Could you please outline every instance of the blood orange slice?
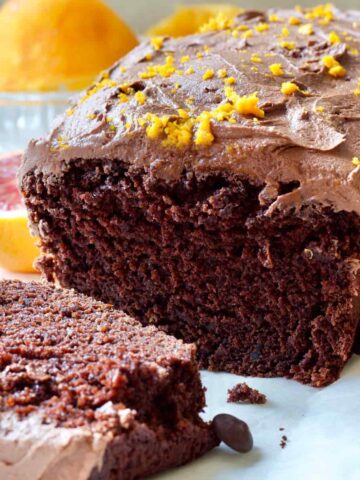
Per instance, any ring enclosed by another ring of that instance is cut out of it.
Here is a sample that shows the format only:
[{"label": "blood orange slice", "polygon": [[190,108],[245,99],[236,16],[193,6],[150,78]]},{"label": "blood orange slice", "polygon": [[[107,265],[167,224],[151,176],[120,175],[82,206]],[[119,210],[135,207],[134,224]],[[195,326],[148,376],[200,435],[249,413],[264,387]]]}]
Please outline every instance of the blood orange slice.
[{"label": "blood orange slice", "polygon": [[23,205],[21,197],[16,185],[16,173],[21,161],[21,152],[15,152],[13,153],[0,155],[0,267],[15,272],[33,272],[33,261],[39,255],[39,251],[35,244],[36,239],[30,235],[26,211]]},{"label": "blood orange slice", "polygon": [[4,154],[0,155],[0,211],[6,211],[17,210],[23,208],[20,194],[17,188],[15,179],[17,170],[20,165],[21,159],[21,151],[9,154]]}]

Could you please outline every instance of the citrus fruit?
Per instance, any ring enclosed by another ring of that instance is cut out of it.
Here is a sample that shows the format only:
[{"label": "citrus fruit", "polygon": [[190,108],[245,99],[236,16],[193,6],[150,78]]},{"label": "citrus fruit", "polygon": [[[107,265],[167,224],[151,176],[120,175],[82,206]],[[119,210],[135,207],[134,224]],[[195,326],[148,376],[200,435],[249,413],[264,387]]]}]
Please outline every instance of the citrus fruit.
[{"label": "citrus fruit", "polygon": [[39,251],[35,244],[37,240],[30,235],[26,211],[22,203],[21,197],[16,186],[16,173],[21,161],[21,153],[0,154],[0,267],[15,272],[20,272],[27,273],[34,272],[33,263],[35,258],[39,255]]},{"label": "citrus fruit", "polygon": [[177,9],[173,15],[164,19],[159,23],[154,26],[148,31],[148,35],[153,36],[166,36],[179,37],[189,35],[197,32],[201,26],[207,22],[211,18],[216,16],[220,13],[229,18],[233,18],[244,10],[234,5],[222,4],[201,4],[199,5],[195,5],[179,7]]},{"label": "citrus fruit", "polygon": [[53,91],[63,89],[75,90],[83,88],[92,82],[99,72],[110,65],[137,45],[137,38],[121,18],[100,0],[7,0],[0,9],[0,91],[14,92],[19,91]]}]

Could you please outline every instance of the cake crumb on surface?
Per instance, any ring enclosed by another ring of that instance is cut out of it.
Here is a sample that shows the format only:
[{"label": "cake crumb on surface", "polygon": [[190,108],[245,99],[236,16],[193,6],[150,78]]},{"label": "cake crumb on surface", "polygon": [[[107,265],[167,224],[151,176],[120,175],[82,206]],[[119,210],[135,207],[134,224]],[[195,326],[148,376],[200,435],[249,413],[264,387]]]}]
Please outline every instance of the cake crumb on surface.
[{"label": "cake crumb on surface", "polygon": [[281,437],[280,446],[283,450],[287,445],[287,443],[288,439],[286,435],[284,435]]},{"label": "cake crumb on surface", "polygon": [[267,400],[266,395],[253,388],[249,387],[244,381],[244,383],[240,383],[236,385],[231,389],[228,390],[228,397],[227,401],[230,403],[238,403],[261,404],[265,404]]}]

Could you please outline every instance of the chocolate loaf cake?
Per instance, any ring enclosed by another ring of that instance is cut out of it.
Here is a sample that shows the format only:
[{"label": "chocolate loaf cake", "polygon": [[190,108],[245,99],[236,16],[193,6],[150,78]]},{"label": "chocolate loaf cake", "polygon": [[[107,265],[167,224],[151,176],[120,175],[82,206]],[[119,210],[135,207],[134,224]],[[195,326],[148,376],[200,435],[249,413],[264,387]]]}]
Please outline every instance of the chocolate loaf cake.
[{"label": "chocolate loaf cake", "polygon": [[195,358],[194,347],[158,331],[153,327],[143,327],[136,321],[104,304],[73,292],[33,282],[27,284],[16,281],[2,281],[0,287],[0,480],[73,480],[128,480],[142,478],[170,467],[178,466],[200,456],[218,443],[212,427],[201,420],[199,414],[204,405],[204,395]]},{"label": "chocolate loaf cake", "polygon": [[204,368],[261,376],[287,376],[318,387],[336,380],[352,351],[359,324],[360,194],[360,12],[341,12],[328,5],[291,11],[245,12],[232,22],[221,15],[204,26],[199,34],[179,39],[155,38],[141,45],[107,72],[71,105],[47,139],[34,141],[28,147],[19,177],[34,230],[41,238],[42,256],[37,264],[48,279],[117,305],[146,324],[153,324],[188,342],[197,341],[199,358]]}]

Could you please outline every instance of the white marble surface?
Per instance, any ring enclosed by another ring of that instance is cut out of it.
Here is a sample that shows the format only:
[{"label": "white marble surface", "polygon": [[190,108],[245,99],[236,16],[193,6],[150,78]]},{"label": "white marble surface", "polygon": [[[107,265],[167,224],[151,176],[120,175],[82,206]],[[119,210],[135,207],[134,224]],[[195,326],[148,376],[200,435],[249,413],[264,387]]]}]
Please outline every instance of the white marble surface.
[{"label": "white marble surface", "polygon": [[[290,380],[276,379],[245,378],[229,374],[202,372],[202,377],[207,389],[207,408],[204,416],[209,419],[218,413],[231,413],[248,422],[253,434],[255,447],[249,454],[241,455],[233,452],[223,446],[214,450],[201,459],[187,466],[157,476],[157,480],[360,480],[360,356],[354,356],[345,369],[340,380],[332,385],[322,389],[307,387]],[[243,380],[267,395],[268,401],[265,405],[235,405],[226,403],[227,389]],[[284,449],[280,448],[281,435],[286,435],[288,439],[287,445]],[[16,278],[20,275],[10,274],[0,270],[0,277]],[[21,276],[24,280],[37,279],[36,275]],[[286,430],[280,431],[280,426]]]},{"label": "white marble surface", "polygon": [[[326,480],[360,480],[360,438],[359,434],[360,418],[360,357],[354,356],[346,367],[340,380],[328,387],[321,389],[303,386],[293,381],[282,379],[269,379],[245,378],[223,373],[219,374],[202,372],[202,378],[208,390],[207,395],[208,407],[205,416],[210,419],[218,413],[224,412],[234,414],[248,423],[253,434],[255,447],[249,454],[243,455],[237,454],[224,447],[218,448],[196,462],[180,469],[158,476],[158,480]],[[268,401],[265,405],[233,405],[226,402],[227,389],[243,380],[267,395]],[[282,434],[288,437],[287,446],[283,449],[279,446]],[[286,430],[279,431],[280,426]]]}]

